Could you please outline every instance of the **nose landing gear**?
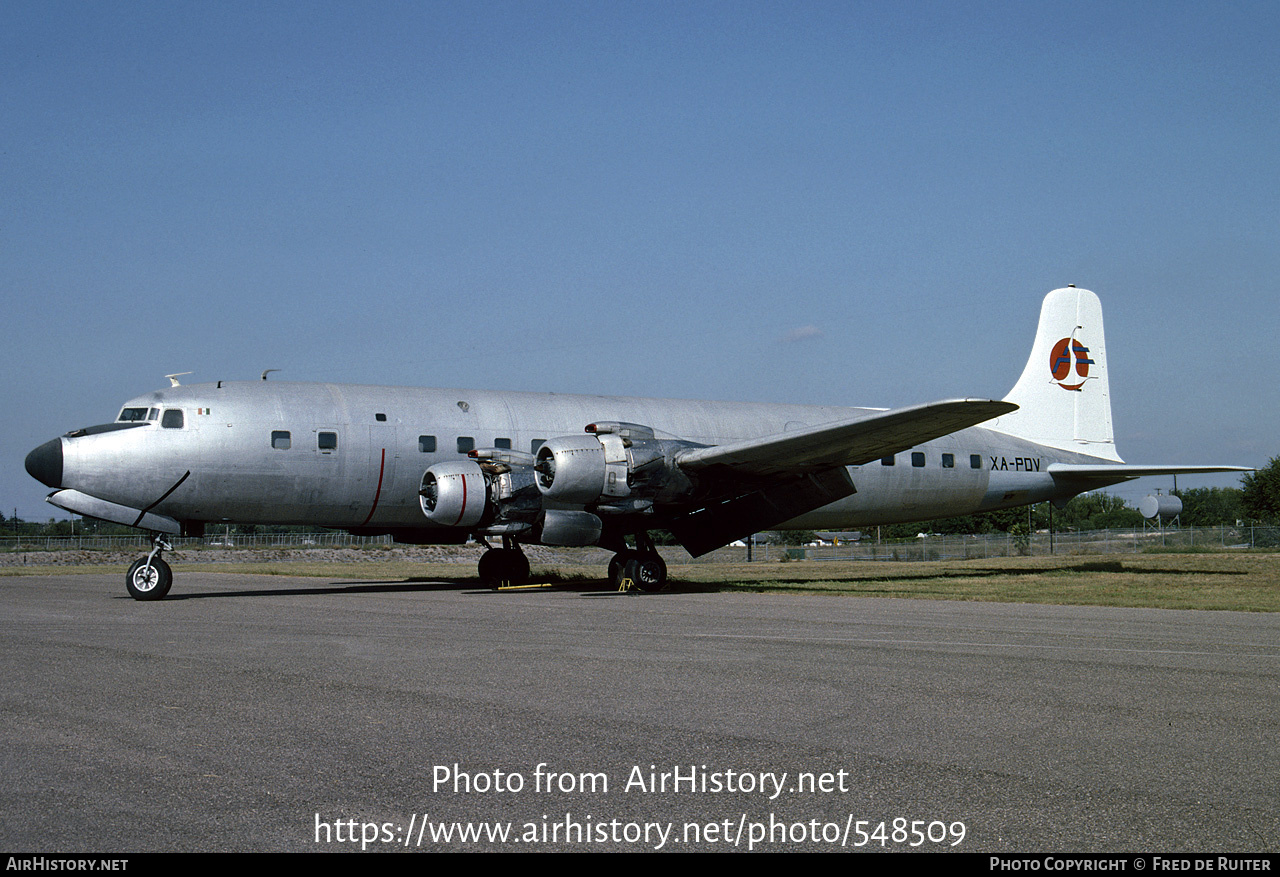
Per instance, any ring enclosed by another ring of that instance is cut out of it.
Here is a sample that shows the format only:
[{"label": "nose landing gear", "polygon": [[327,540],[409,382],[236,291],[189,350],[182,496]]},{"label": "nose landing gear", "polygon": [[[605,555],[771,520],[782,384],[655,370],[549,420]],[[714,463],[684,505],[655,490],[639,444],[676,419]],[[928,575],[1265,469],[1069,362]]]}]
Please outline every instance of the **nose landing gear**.
[{"label": "nose landing gear", "polygon": [[154,601],[163,599],[167,594],[172,584],[173,576],[170,566],[161,557],[163,550],[172,550],[172,546],[166,542],[161,534],[154,534],[152,542],[152,550],[147,556],[140,558],[131,565],[126,577],[126,587],[131,597],[140,601]]}]

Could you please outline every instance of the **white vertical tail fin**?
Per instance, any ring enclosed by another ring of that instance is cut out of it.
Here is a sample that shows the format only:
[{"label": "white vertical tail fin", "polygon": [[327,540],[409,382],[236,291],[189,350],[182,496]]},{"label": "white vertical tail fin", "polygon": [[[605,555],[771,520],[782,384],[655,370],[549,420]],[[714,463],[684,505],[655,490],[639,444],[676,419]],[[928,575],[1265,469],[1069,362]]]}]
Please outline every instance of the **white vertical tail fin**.
[{"label": "white vertical tail fin", "polygon": [[1110,402],[1108,373],[1101,307],[1098,297],[1091,291],[1070,287],[1051,291],[1044,300],[1034,344],[1023,374],[1004,400],[1018,405],[1020,409],[991,424],[995,430],[1048,446],[1121,462],[1115,448]]}]

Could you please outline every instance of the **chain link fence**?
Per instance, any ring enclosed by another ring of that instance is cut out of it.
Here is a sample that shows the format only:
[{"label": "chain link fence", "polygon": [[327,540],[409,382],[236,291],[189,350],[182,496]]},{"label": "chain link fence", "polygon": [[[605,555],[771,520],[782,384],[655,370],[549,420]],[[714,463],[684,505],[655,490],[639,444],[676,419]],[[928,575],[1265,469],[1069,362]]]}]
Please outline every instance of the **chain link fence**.
[{"label": "chain link fence", "polygon": [[[1137,553],[1148,550],[1218,550],[1264,548],[1280,548],[1280,527],[1246,526],[1196,528],[1143,528],[1023,535],[997,534],[965,536],[922,535],[914,539],[878,542],[874,538],[834,545],[787,546],[774,543],[757,543],[750,552],[752,562],[777,562],[781,560],[854,561],[920,561],[1019,556]],[[395,544],[390,536],[362,537],[340,532],[233,535],[209,535],[199,538],[170,538],[174,549],[237,550],[388,547]],[[130,536],[98,536],[0,537],[0,551],[23,552],[82,550],[149,550],[150,538],[142,533]],[[739,563],[748,561],[747,547],[726,547],[702,556],[698,561]],[[566,564],[581,556],[584,562],[598,562],[599,549],[558,552]],[[690,562],[679,547],[663,547],[662,552],[672,562]],[[473,551],[467,551],[465,561],[473,562]]]},{"label": "chain link fence", "polygon": [[[1149,550],[1218,550],[1264,548],[1280,548],[1280,528],[1255,526],[1163,529],[1143,528],[1056,533],[1040,532],[1030,535],[995,534],[977,535],[923,535],[914,539],[879,542],[869,539],[837,545],[811,545],[800,547],[773,545],[756,545],[752,552],[756,560],[779,560],[784,553],[788,558],[827,561],[923,561],[998,557],[1137,553]],[[704,559],[739,563],[746,559],[746,548],[726,548],[708,555]]]},{"label": "chain link fence", "polygon": [[[225,548],[257,549],[265,548],[354,547],[383,546],[395,544],[390,536],[356,536],[343,532],[304,533],[232,535],[207,535],[203,537],[166,537],[167,541],[176,549],[206,548],[210,549]],[[99,536],[93,535],[0,537],[0,551],[115,550],[150,549],[151,537],[142,532],[131,535]]]}]

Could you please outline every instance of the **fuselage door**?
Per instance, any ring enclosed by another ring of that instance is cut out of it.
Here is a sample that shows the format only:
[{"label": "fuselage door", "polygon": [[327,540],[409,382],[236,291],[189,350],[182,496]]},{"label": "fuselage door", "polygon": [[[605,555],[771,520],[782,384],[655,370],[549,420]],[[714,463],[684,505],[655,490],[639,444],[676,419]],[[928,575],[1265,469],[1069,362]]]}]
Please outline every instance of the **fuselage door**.
[{"label": "fuselage door", "polygon": [[[403,498],[394,488],[398,457],[398,429],[396,424],[380,421],[369,427],[369,451],[365,468],[367,474],[367,486],[364,491],[369,510],[365,524],[388,517],[388,511],[394,515],[394,507],[402,503]],[[416,493],[411,492],[412,498],[416,501]]]}]

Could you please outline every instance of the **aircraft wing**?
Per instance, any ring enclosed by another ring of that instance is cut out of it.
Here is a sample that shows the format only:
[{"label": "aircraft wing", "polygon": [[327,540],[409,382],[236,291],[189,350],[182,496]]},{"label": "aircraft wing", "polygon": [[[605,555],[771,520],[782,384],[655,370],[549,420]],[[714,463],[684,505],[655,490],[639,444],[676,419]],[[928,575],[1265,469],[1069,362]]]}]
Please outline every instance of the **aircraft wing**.
[{"label": "aircraft wing", "polygon": [[692,472],[720,469],[729,474],[750,478],[813,473],[839,466],[860,465],[910,448],[1016,410],[1014,403],[984,399],[954,399],[871,413],[851,419],[704,448],[691,449],[678,455],[677,462],[681,469]]},{"label": "aircraft wing", "polygon": [[754,532],[774,526],[857,491],[844,466],[859,465],[887,456],[1016,410],[1016,404],[986,399],[954,399],[886,411],[874,411],[852,419],[710,447],[689,449],[676,455],[676,464],[684,471],[721,479],[728,489],[707,505],[676,515],[667,525],[674,536],[695,557]]}]

